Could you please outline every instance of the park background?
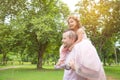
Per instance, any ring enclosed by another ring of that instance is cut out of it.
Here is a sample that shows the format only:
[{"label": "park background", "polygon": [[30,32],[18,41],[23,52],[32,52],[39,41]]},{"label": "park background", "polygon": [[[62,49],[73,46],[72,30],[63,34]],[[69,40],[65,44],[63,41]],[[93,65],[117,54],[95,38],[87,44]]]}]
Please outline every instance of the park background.
[{"label": "park background", "polygon": [[60,0],[0,0],[0,8],[1,6],[0,13],[0,67],[0,80],[62,80],[63,72],[63,70],[54,70],[54,66],[57,61],[59,57],[59,48],[61,44],[62,34],[63,31],[68,28],[67,25],[67,17],[71,14],[78,16],[80,19],[80,21],[85,28],[88,36],[96,48],[98,52],[98,54],[103,64],[108,80],[120,80],[120,76],[119,78],[120,72],[120,37],[120,1],[118,0],[82,0],[78,1],[75,5],[75,9],[74,11],[70,11],[69,6],[68,8],[67,4]]}]

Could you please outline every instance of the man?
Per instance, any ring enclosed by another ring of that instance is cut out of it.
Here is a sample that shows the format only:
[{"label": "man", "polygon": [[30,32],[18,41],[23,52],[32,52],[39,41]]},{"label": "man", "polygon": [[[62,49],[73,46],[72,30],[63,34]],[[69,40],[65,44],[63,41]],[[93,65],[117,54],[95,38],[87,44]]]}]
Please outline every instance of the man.
[{"label": "man", "polygon": [[54,69],[64,69],[65,65],[65,61],[66,57],[69,52],[68,48],[69,50],[69,46],[70,48],[72,44],[75,43],[76,39],[77,41],[77,35],[71,30],[66,30],[63,34],[62,43],[63,41],[63,43],[60,48],[60,58],[59,58],[57,63],[54,67],[56,68]]},{"label": "man", "polygon": [[[63,80],[106,80],[105,74],[100,60],[97,53],[95,48],[90,41],[91,40],[85,39],[83,39],[83,40],[75,45],[71,52],[68,53],[70,54],[67,54],[65,62],[66,65],[65,68]],[[76,40],[76,34],[72,31],[70,30],[63,33],[63,38],[62,40],[63,44],[69,48]]]}]

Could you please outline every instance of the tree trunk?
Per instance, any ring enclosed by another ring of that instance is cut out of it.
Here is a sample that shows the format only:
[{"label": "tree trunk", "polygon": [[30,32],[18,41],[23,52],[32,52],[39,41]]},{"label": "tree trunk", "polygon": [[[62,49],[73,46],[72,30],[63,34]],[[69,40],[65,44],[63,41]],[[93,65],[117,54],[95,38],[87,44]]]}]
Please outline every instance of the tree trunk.
[{"label": "tree trunk", "polygon": [[104,63],[103,63],[105,67],[106,65],[106,57],[104,57]]},{"label": "tree trunk", "polygon": [[37,69],[42,69],[42,57],[43,53],[44,52],[40,51],[38,53],[38,58]]},{"label": "tree trunk", "polygon": [[3,53],[2,65],[3,64],[4,66],[7,62],[6,57],[6,53]]},{"label": "tree trunk", "polygon": [[114,49],[115,57],[115,62],[117,65],[118,61],[117,63],[117,58],[116,49],[114,45]]},{"label": "tree trunk", "polygon": [[40,44],[39,50],[38,53],[38,58],[37,69],[42,69],[42,61],[43,55],[47,47],[48,43],[47,42],[44,44]]}]

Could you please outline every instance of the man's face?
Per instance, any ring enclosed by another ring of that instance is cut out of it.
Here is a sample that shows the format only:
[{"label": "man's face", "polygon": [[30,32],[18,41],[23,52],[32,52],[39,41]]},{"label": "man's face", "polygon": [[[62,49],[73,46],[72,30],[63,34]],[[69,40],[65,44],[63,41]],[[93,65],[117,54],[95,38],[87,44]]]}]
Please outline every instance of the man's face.
[{"label": "man's face", "polygon": [[64,32],[66,33],[63,33],[63,36],[62,41],[64,46],[66,47],[70,47],[73,43],[73,39],[72,39],[68,37],[69,33],[68,32]]}]

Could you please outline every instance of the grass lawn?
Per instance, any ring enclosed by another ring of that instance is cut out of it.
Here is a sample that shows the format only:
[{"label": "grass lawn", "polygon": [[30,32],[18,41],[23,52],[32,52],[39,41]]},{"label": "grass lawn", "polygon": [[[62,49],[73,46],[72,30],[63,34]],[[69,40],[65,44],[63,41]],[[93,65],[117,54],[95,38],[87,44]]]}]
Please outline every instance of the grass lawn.
[{"label": "grass lawn", "polygon": [[[8,69],[4,70],[0,70],[0,80],[62,80],[63,74],[63,70],[55,70],[54,71],[53,66],[48,66],[50,67],[46,66],[43,67],[47,69],[40,70],[36,70],[36,66],[34,65],[23,65],[25,66],[21,66],[18,68]],[[105,67],[105,71],[108,77],[109,76],[110,76],[114,78],[114,79],[115,80],[120,80],[120,75],[119,77],[120,73],[120,66],[115,66],[111,67]],[[113,80],[113,79],[107,79],[109,80]]]},{"label": "grass lawn", "polygon": [[116,80],[120,80],[120,66],[108,66],[104,67],[105,71],[107,75],[107,76],[111,76],[112,77]]},{"label": "grass lawn", "polygon": [[[63,74],[63,70],[57,70],[51,69],[52,67],[51,66],[47,68],[49,69],[38,70],[37,71],[35,67],[37,66],[31,65],[29,66],[23,66],[25,67],[11,69],[3,70],[0,71],[0,80],[62,80]],[[46,68],[46,66],[43,67]]]}]

